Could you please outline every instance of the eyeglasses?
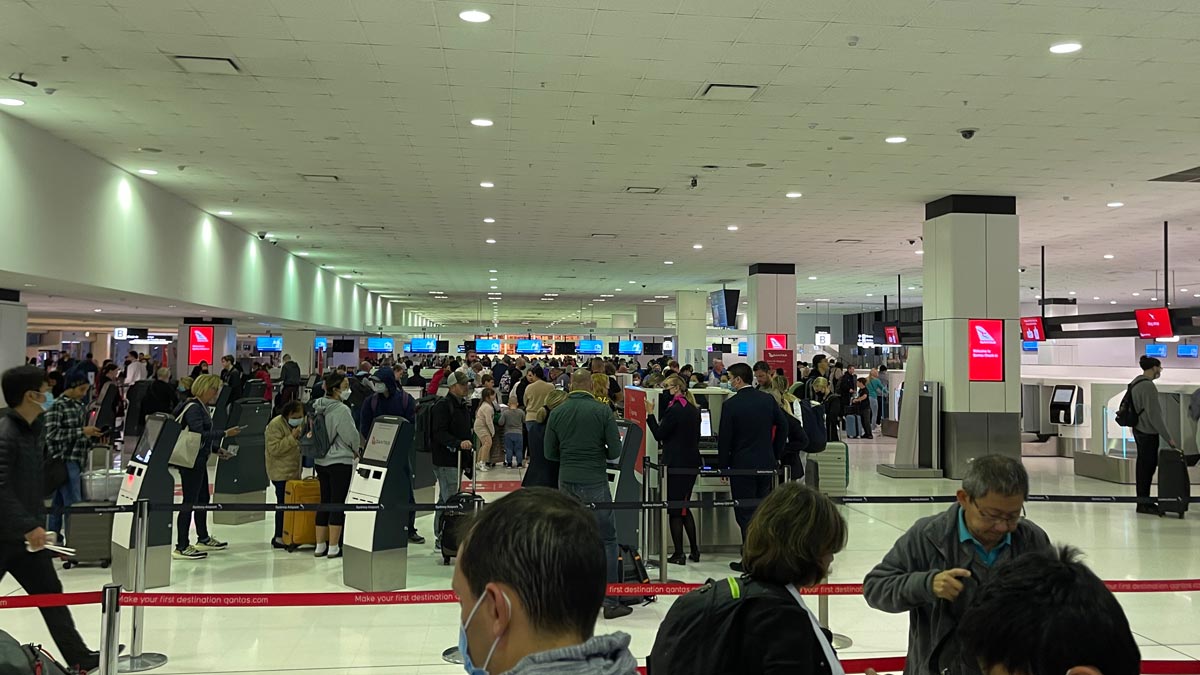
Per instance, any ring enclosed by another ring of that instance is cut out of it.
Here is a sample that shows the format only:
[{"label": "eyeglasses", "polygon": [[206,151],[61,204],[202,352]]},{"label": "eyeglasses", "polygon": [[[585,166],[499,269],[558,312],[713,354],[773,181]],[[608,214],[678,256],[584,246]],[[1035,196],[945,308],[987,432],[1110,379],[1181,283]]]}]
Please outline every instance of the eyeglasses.
[{"label": "eyeglasses", "polygon": [[1022,507],[1020,514],[1013,516],[985,511],[981,509],[976,501],[972,498],[971,502],[975,507],[979,514],[981,519],[987,524],[992,525],[999,525],[1003,524],[1007,527],[1014,527],[1027,517],[1025,507]]}]

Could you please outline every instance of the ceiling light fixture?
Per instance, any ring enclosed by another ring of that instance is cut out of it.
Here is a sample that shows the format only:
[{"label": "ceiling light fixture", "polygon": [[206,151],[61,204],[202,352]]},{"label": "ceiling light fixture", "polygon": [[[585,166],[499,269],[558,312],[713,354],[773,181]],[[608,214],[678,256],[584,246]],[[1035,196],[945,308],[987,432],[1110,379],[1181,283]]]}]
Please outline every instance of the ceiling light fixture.
[{"label": "ceiling light fixture", "polygon": [[493,290],[498,288],[498,286],[493,285],[489,287]]},{"label": "ceiling light fixture", "polygon": [[300,251],[302,252],[297,252],[296,256],[297,255],[301,257],[307,257],[311,254],[310,253],[306,251]]},{"label": "ceiling light fixture", "polygon": [[924,253],[925,252],[921,249],[919,249],[913,252],[917,255],[923,255]]},{"label": "ceiling light fixture", "polygon": [[1115,300],[1111,300],[1109,304],[1112,305],[1118,304],[1117,303],[1117,301]]},{"label": "ceiling light fixture", "polygon": [[498,270],[494,269],[488,269],[489,273],[498,273]]},{"label": "ceiling light fixture", "polygon": [[701,244],[695,244],[691,247],[694,249],[699,250],[703,248],[703,245]]},{"label": "ceiling light fixture", "polygon": [[1114,259],[1115,256],[1112,254],[1106,254],[1102,257],[1105,259]]},{"label": "ceiling light fixture", "polygon": [[867,292],[866,297],[872,297],[875,295],[872,293],[868,293]]},{"label": "ceiling light fixture", "polygon": [[488,244],[493,244],[497,243],[495,239],[488,239],[484,241]]},{"label": "ceiling light fixture", "polygon": [[0,105],[12,107],[17,107],[25,105],[25,103],[23,100],[11,98],[0,98]]},{"label": "ceiling light fixture", "polygon": [[738,231],[740,226],[731,224],[732,225],[728,225],[726,229],[729,231]]},{"label": "ceiling light fixture", "polygon": [[1105,205],[1110,208],[1119,208],[1124,206],[1124,203],[1119,201],[1112,201],[1114,202],[1109,202]]},{"label": "ceiling light fixture", "polygon": [[816,280],[819,278],[816,276],[810,276],[809,275],[808,280]]},{"label": "ceiling light fixture", "polygon": [[470,122],[473,126],[482,127],[489,127],[493,126],[494,122],[492,120],[483,118],[474,118]]},{"label": "ceiling light fixture", "polygon": [[900,144],[905,143],[908,139],[903,136],[892,136],[885,138],[885,142],[889,144]]},{"label": "ceiling light fixture", "polygon": [[638,282],[630,280],[632,281],[627,282],[630,284],[635,284]]},{"label": "ceiling light fixture", "polygon": [[[1141,296],[1140,295],[1140,293],[1138,292],[1133,292],[1131,295],[1135,297]],[[1200,297],[1200,296],[1196,296],[1199,297]]]},{"label": "ceiling light fixture", "polygon": [[353,275],[349,274],[344,274],[339,276],[343,279],[351,279]]},{"label": "ceiling light fixture", "polygon": [[221,210],[217,212],[217,215],[222,216],[230,216],[234,215],[232,211],[228,210]]},{"label": "ceiling light fixture", "polygon": [[151,169],[138,169],[137,172],[142,175],[153,176],[158,175],[158,171]]},{"label": "ceiling light fixture", "polygon": [[485,12],[478,10],[467,10],[459,13],[459,18],[464,21],[472,23],[484,23],[490,21],[491,15]]},{"label": "ceiling light fixture", "polygon": [[1052,45],[1049,49],[1050,52],[1056,54],[1068,54],[1077,52],[1082,49],[1082,45],[1077,42],[1065,42]]},{"label": "ceiling light fixture", "polygon": [[916,290],[916,287],[914,286],[910,286],[906,288],[909,290]]},{"label": "ceiling light fixture", "polygon": [[489,281],[495,282],[499,279],[495,277],[491,277],[490,279],[489,277]]},{"label": "ceiling light fixture", "polygon": [[600,297],[603,298],[610,298],[614,297],[613,295],[609,294],[601,294]]},{"label": "ceiling light fixture", "polygon": [[494,218],[488,218],[483,219],[484,224],[485,223],[489,223],[488,224],[494,223],[496,222]]},{"label": "ceiling light fixture", "polygon": [[1070,291],[1068,294],[1072,296],[1076,295],[1076,292],[1074,291]]},{"label": "ceiling light fixture", "polygon": [[830,299],[824,298],[826,299],[819,298],[814,301],[816,302],[830,302]]},{"label": "ceiling light fixture", "polygon": [[675,263],[672,261],[667,260],[669,261],[664,261],[664,263],[662,264],[668,265],[672,265]]},{"label": "ceiling light fixture", "polygon": [[793,199],[801,198],[803,193],[792,191],[794,192],[788,192],[785,194],[786,198]]},{"label": "ceiling light fixture", "polygon": [[101,313],[103,309],[99,308],[95,308],[93,311],[96,313]]},{"label": "ceiling light fixture", "polygon": [[1093,300],[1099,300],[1102,299],[1098,296],[1095,296],[1094,295]]}]

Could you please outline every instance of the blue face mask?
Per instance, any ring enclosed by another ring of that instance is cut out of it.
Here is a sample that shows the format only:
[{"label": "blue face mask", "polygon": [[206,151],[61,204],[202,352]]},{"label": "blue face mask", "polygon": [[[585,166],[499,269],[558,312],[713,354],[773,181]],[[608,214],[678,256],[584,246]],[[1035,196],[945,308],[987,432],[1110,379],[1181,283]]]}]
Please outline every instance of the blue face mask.
[{"label": "blue face mask", "polygon": [[[501,637],[495,639],[482,666],[475,666],[470,656],[466,628],[470,623],[481,604],[485,596],[481,595],[468,617],[465,623],[460,626],[459,643],[458,647],[463,659],[464,671],[471,675],[488,675],[487,668]],[[511,602],[506,594],[502,594],[511,613]]]},{"label": "blue face mask", "polygon": [[41,405],[44,410],[48,411],[51,407],[54,401],[54,395],[48,391],[43,393],[45,400]]},{"label": "blue face mask", "polygon": [[292,427],[296,427],[300,426],[303,422],[305,418],[288,418],[288,424]]}]

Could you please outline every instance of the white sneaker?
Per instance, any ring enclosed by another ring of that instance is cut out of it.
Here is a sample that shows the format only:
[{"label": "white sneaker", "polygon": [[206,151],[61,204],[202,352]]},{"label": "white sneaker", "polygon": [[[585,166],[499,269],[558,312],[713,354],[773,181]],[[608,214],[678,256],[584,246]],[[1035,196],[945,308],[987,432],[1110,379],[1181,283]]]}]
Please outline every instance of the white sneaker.
[{"label": "white sneaker", "polygon": [[205,559],[208,557],[207,553],[198,550],[193,546],[189,545],[188,547],[182,550],[176,549],[173,550],[172,555],[173,559],[182,560],[200,560]]},{"label": "white sneaker", "polygon": [[199,551],[203,552],[214,551],[221,551],[228,548],[228,544],[212,536],[206,541],[198,541],[194,548]]}]

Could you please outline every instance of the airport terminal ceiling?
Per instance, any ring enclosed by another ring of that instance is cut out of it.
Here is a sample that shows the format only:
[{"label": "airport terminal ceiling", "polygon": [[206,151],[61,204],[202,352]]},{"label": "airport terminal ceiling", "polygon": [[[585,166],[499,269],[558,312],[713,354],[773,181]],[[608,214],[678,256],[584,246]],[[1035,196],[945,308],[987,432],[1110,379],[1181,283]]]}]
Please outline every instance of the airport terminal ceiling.
[{"label": "airport terminal ceiling", "polygon": [[[1200,81],[1194,37],[1200,33],[1200,7],[1190,0],[967,2],[959,0],[565,0],[467,3],[412,0],[137,0],[49,2],[1,1],[0,62],[39,86],[0,80],[0,97],[23,101],[2,111],[65,139],[249,233],[261,233],[301,257],[446,324],[491,319],[488,291],[500,291],[499,320],[555,321],[579,311],[601,319],[651,300],[673,307],[675,290],[713,290],[727,279],[742,285],[753,262],[795,262],[800,302],[827,299],[847,312],[894,295],[898,273],[908,300],[920,297],[922,204],[948,193],[1015,194],[1021,219],[1022,302],[1033,301],[1039,246],[1048,246],[1050,291],[1128,302],[1154,294],[1162,220],[1173,221],[1176,286],[1200,285],[1200,265],[1188,248],[1200,196],[1195,185],[1150,180],[1193,167],[1191,101]],[[457,14],[473,7],[492,14],[488,23],[464,23]],[[1050,46],[1078,41],[1080,51],[1054,55]],[[95,290],[74,297],[104,300]],[[1176,289],[1180,304],[1196,302]]]}]

